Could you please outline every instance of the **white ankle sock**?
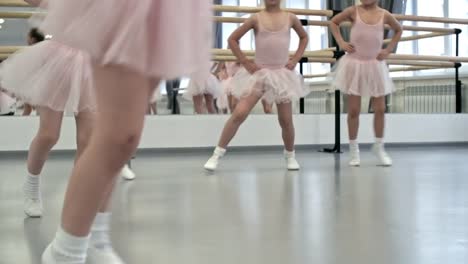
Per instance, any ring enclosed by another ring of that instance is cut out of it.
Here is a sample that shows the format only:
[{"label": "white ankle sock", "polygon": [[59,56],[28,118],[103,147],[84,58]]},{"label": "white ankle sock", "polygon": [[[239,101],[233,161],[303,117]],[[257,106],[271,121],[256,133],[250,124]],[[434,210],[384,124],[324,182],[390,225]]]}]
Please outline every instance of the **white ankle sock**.
[{"label": "white ankle sock", "polygon": [[215,149],[213,154],[219,157],[223,157],[226,152],[226,149],[222,148],[217,146]]},{"label": "white ankle sock", "polygon": [[99,212],[96,216],[91,229],[91,246],[98,249],[103,250],[107,250],[105,249],[111,250],[112,246],[109,234],[110,228],[111,212]]},{"label": "white ankle sock", "polygon": [[378,144],[383,144],[384,143],[384,139],[382,138],[375,138],[375,143]]},{"label": "white ankle sock", "polygon": [[351,151],[359,151],[359,145],[357,141],[358,140],[350,140],[349,144],[350,150]]},{"label": "white ankle sock", "polygon": [[89,236],[83,237],[77,237],[72,235],[68,233],[60,227],[51,245],[52,255],[56,263],[85,263],[88,248],[89,240]]},{"label": "white ankle sock", "polygon": [[287,151],[285,148],[284,153],[285,157],[288,158],[293,158],[295,157],[295,153],[294,149],[293,151]]},{"label": "white ankle sock", "polygon": [[40,188],[40,175],[33,175],[29,173],[28,172],[28,176],[26,178],[23,188],[24,193],[27,198],[34,200],[39,200],[41,199]]}]

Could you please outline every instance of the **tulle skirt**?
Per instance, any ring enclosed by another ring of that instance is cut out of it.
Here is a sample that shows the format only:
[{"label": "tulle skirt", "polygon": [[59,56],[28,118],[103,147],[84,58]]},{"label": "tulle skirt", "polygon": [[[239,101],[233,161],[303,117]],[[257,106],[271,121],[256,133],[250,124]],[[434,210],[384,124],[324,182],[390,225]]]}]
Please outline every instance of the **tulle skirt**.
[{"label": "tulle skirt", "polygon": [[302,97],[306,96],[306,93],[302,76],[296,72],[282,67],[277,69],[269,69],[265,68],[258,71],[251,75],[245,68],[240,69],[233,78],[233,88],[231,92],[236,98],[240,98],[251,95],[253,92],[263,96],[261,97],[269,103],[278,103],[276,104],[292,102],[298,100]]},{"label": "tulle skirt", "polygon": [[218,98],[223,94],[222,87],[220,82],[214,75],[210,74],[207,78],[202,79],[204,80],[200,80],[196,78],[191,78],[190,82],[186,91],[184,94],[184,98],[189,99],[191,100],[193,96],[208,94],[213,96],[213,98]]},{"label": "tulle skirt", "polygon": [[54,41],[44,41],[32,46],[28,47],[14,54],[0,65],[1,86],[11,95],[26,103],[35,106],[44,106],[56,111],[63,111],[76,113],[84,111],[94,111],[96,107],[93,84],[93,80],[90,57],[85,53],[75,49],[63,45]]},{"label": "tulle skirt", "polygon": [[229,107],[229,96],[231,95],[233,87],[233,81],[232,77],[229,78],[221,81],[222,93],[220,97],[218,98],[217,99],[216,103],[218,108],[221,109],[228,109]]},{"label": "tulle skirt", "polygon": [[162,79],[172,79],[183,76],[188,76],[196,72],[205,75],[209,70],[210,49],[212,41],[211,0],[63,0],[49,0],[48,13],[41,27],[46,32],[53,35],[56,40],[89,53],[96,62],[105,65],[120,65],[149,77],[154,77]]},{"label": "tulle skirt", "polygon": [[332,72],[332,87],[335,89],[340,89],[344,94],[360,96],[364,96],[379,97],[387,95],[395,91],[394,85],[390,77],[388,67],[385,61],[372,60],[364,61],[345,54],[339,61]]}]

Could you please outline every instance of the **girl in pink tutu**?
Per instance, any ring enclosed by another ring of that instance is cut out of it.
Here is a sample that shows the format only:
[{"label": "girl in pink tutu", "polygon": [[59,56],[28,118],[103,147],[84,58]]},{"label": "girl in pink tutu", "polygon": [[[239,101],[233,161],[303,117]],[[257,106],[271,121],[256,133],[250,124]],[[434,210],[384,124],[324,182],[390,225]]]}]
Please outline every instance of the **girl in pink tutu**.
[{"label": "girl in pink tutu", "polygon": [[[97,103],[96,119],[89,144],[75,165],[67,189],[62,215],[61,224],[53,240],[42,256],[42,264],[62,264],[67,263],[84,264],[87,256],[90,230],[99,208],[112,191],[113,184],[119,171],[135,151],[139,142],[150,97],[160,80],[192,75],[195,71],[203,76],[195,76],[201,79],[209,72],[209,61],[211,37],[211,17],[210,0],[140,0],[136,1],[122,0],[53,0],[49,6],[49,12],[42,26],[45,31],[53,35],[56,40],[89,53],[92,59]],[[104,264],[123,263],[118,259],[106,259],[95,261]]]},{"label": "girl in pink tutu", "polygon": [[186,93],[184,93],[184,98],[193,100],[195,114],[202,114],[207,113],[212,114],[216,114],[215,104],[215,99],[220,98],[222,94],[222,89],[221,84],[214,72],[214,71],[219,65],[215,63],[212,67],[210,74],[208,76],[201,79],[194,76],[191,77]]},{"label": "girl in pink tutu", "polygon": [[[372,108],[374,112],[374,128],[376,140],[373,151],[383,166],[392,166],[392,160],[386,152],[383,144],[384,130],[385,96],[393,92],[394,87],[390,77],[388,67],[385,60],[395,48],[402,35],[402,27],[392,14],[378,7],[378,0],[362,0],[360,5],[348,8],[333,18],[330,28],[340,47],[348,53],[339,61],[334,72],[333,86],[339,89],[348,96],[348,125],[350,144],[350,166],[360,166],[360,160],[359,150],[357,139],[359,124],[359,117],[361,109],[361,96],[370,96],[372,101]],[[350,42],[346,42],[340,33],[339,26],[344,21],[352,21]],[[383,50],[384,28],[387,23],[394,31],[394,35],[390,43]]]},{"label": "girl in pink tutu", "polygon": [[[294,138],[295,134],[292,116],[292,102],[305,95],[302,77],[294,71],[296,65],[303,55],[308,42],[308,37],[299,20],[295,15],[281,10],[280,6],[281,0],[266,0],[264,10],[252,16],[229,37],[229,46],[244,67],[234,77],[233,81],[235,87],[232,92],[234,96],[241,99],[225,126],[220,139],[212,157],[205,163],[205,169],[212,171],[216,169],[220,158],[225,154],[227,146],[249,114],[258,101],[263,98],[270,103],[276,103],[278,110],[278,117],[282,132],[285,148],[284,152],[288,170],[298,170],[300,166],[295,159],[294,144]],[[255,62],[248,60],[239,48],[239,39],[251,29],[255,30],[255,42],[256,49]],[[300,38],[299,46],[294,56],[289,59],[290,31],[292,27]]]}]

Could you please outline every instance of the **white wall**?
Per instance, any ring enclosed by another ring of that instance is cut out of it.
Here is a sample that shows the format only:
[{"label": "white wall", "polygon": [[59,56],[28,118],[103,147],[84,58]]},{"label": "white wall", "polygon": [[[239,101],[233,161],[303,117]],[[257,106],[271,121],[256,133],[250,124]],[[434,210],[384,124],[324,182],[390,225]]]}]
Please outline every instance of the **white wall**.
[{"label": "white wall", "polygon": [[[210,147],[215,146],[227,116],[149,116],[147,120],[140,148],[177,148]],[[468,142],[468,115],[445,114],[441,115],[392,114],[387,116],[387,132],[386,141],[390,143],[460,142]],[[275,115],[252,115],[241,128],[231,145],[236,146],[278,146],[282,145],[280,129]],[[38,117],[0,117],[0,151],[26,151],[38,125]],[[296,135],[297,145],[322,144],[330,144],[334,142],[334,115],[295,115]],[[72,117],[64,118],[61,138],[55,149],[62,150],[75,149],[75,123]],[[363,115],[361,119],[361,127],[359,141],[365,143],[371,143],[373,139],[371,115]],[[346,116],[342,115],[342,141],[347,142]]]}]

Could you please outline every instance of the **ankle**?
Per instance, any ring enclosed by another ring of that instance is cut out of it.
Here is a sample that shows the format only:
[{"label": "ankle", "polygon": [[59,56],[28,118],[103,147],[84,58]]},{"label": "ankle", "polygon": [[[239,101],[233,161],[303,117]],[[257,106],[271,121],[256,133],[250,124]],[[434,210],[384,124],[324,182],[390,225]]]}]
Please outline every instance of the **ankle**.
[{"label": "ankle", "polygon": [[111,213],[109,212],[99,212],[96,217],[91,228],[91,239],[90,237],[91,246],[95,248],[102,249],[111,248],[111,242],[109,233],[110,229]]},{"label": "ankle", "polygon": [[60,227],[56,234],[54,239],[51,244],[52,254],[56,260],[73,260],[77,263],[85,262],[89,241],[89,235],[85,237],[78,237],[70,234]]},{"label": "ankle", "polygon": [[226,151],[226,149],[221,147],[217,146],[214,151],[213,154],[215,156],[219,157],[223,157],[225,155]]}]

